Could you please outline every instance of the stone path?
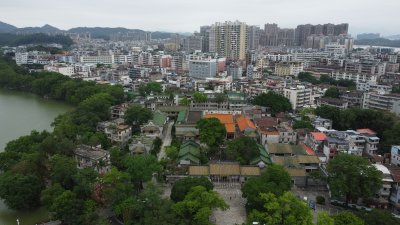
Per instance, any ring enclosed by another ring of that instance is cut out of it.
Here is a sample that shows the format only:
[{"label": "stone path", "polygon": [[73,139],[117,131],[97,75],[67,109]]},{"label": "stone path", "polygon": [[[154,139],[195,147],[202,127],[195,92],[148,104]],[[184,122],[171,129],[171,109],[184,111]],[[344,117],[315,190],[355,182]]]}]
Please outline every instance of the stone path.
[{"label": "stone path", "polygon": [[246,218],[246,213],[245,209],[246,199],[242,197],[241,186],[237,183],[214,183],[214,190],[218,192],[224,199],[225,201],[230,207],[228,210],[224,211],[219,210],[215,210],[212,215],[211,220],[218,225],[230,225],[241,224],[245,222]]}]

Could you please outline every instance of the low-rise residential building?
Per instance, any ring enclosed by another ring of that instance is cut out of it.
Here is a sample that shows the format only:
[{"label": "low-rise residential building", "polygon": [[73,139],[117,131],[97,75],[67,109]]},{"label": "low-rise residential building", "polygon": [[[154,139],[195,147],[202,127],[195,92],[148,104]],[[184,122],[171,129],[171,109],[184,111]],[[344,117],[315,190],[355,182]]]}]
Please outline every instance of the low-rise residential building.
[{"label": "low-rise residential building", "polygon": [[115,143],[122,145],[123,145],[128,142],[128,141],[132,134],[132,130],[131,126],[124,124],[123,119],[118,119],[111,121],[107,121],[98,123],[97,128],[98,131],[104,132],[108,139]]},{"label": "low-rise residential building", "polygon": [[301,62],[280,62],[275,64],[275,74],[279,76],[295,76],[297,77],[300,72],[303,72],[303,63]]},{"label": "low-rise residential building", "polygon": [[312,120],[312,124],[315,128],[319,127],[323,127],[329,130],[330,129],[332,129],[332,120],[323,118],[321,117],[317,117]]},{"label": "low-rise residential building", "polygon": [[347,109],[348,107],[348,102],[344,100],[338,98],[322,97],[317,99],[316,104],[318,107],[323,106],[329,106],[334,107],[340,109]]},{"label": "low-rise residential building", "polygon": [[392,164],[400,167],[400,146],[398,145],[393,145],[391,148],[391,158],[390,163]]},{"label": "low-rise residential building", "polygon": [[389,200],[392,206],[394,213],[398,215],[400,214],[400,167],[397,165],[390,165],[392,166],[388,166],[388,168],[390,172],[393,179],[393,183],[392,183],[390,196]]},{"label": "low-rise residential building", "polygon": [[110,154],[106,151],[100,148],[86,145],[79,145],[73,150],[75,158],[76,159],[78,168],[82,169],[85,168],[92,168],[95,170],[99,173],[105,173],[109,171],[111,167],[110,164]]},{"label": "low-rise residential building", "polygon": [[371,155],[375,155],[377,152],[380,139],[381,138],[377,137],[377,133],[374,131],[370,129],[366,128],[362,129],[359,129],[357,130],[364,139],[365,141],[364,153]]},{"label": "low-rise residential building", "polygon": [[382,176],[382,186],[378,192],[376,194],[375,198],[372,199],[372,204],[381,208],[388,208],[389,203],[389,199],[391,192],[392,185],[394,181],[390,172],[388,168],[385,166],[381,164],[372,164],[377,170],[381,172]]},{"label": "low-rise residential building", "polygon": [[307,134],[305,140],[305,144],[313,150],[313,151],[318,152],[322,152],[323,150],[323,146],[324,142],[327,138],[326,134],[319,132],[311,132]]}]

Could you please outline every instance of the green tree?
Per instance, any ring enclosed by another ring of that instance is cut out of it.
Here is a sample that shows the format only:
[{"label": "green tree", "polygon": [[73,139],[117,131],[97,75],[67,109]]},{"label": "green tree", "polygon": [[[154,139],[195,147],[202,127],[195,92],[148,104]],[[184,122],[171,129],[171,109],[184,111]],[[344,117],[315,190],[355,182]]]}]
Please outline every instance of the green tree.
[{"label": "green tree", "polygon": [[130,177],[128,173],[119,171],[115,168],[111,168],[113,169],[100,178],[100,182],[102,186],[102,195],[106,203],[111,206],[114,207],[122,202],[127,199],[134,194],[134,187],[130,181]]},{"label": "green tree", "polygon": [[255,105],[263,106],[269,108],[272,114],[278,113],[281,112],[287,112],[292,110],[292,107],[290,101],[286,98],[284,97],[271,91],[267,93],[263,93],[255,97],[252,102]]},{"label": "green tree", "polygon": [[151,93],[160,93],[162,92],[162,88],[160,83],[154,82],[150,82],[145,85],[140,87],[139,90],[140,95],[145,96]]},{"label": "green tree", "polygon": [[310,73],[308,72],[300,72],[298,75],[298,79],[303,82],[308,82],[315,85],[315,84],[319,84],[320,82],[319,80]]},{"label": "green tree", "polygon": [[251,224],[255,221],[261,224],[270,225],[280,224],[281,225],[312,225],[313,216],[310,209],[305,202],[301,200],[296,196],[290,192],[285,192],[282,196],[278,197],[271,193],[261,193],[260,198],[263,204],[263,210],[253,210],[249,215],[247,220],[247,224]]},{"label": "green tree", "polygon": [[154,173],[159,173],[162,169],[160,165],[157,160],[157,158],[151,155],[138,155],[134,156],[127,156],[124,161],[124,165],[126,166],[127,170],[126,169],[127,172],[130,176],[132,182],[134,183],[138,190],[142,190],[143,188],[143,182],[145,182],[150,181]]},{"label": "green tree", "polygon": [[400,224],[400,219],[397,218],[393,216],[393,215],[390,211],[386,210],[378,209],[374,209],[371,211],[360,211],[355,214],[364,221],[366,225],[385,225]]},{"label": "green tree", "polygon": [[195,92],[192,97],[193,97],[194,102],[198,102],[200,103],[207,102],[208,100],[208,98],[206,94],[198,92]]},{"label": "green tree", "polygon": [[339,98],[340,94],[339,90],[337,90],[339,89],[335,87],[331,87],[327,89],[324,94],[324,97],[337,98]]},{"label": "green tree", "polygon": [[201,142],[206,143],[209,147],[216,146],[220,145],[226,137],[226,129],[224,125],[216,118],[205,118],[207,119],[202,119],[197,122],[196,127],[198,130],[199,128],[199,134]]},{"label": "green tree", "polygon": [[82,212],[84,209],[84,201],[80,199],[77,198],[75,194],[71,191],[67,190],[68,191],[65,191],[55,198],[53,203],[49,209],[55,219],[61,220],[64,224],[73,225],[78,225],[82,224],[82,220],[81,218]]},{"label": "green tree", "polygon": [[352,213],[348,211],[343,211],[338,213],[333,216],[335,223],[333,224],[338,225],[364,225],[364,224],[363,220],[359,218]]},{"label": "green tree", "polygon": [[243,197],[247,198],[247,204],[246,206],[248,210],[255,209],[262,210],[262,203],[259,197],[260,193],[268,193],[270,192],[274,194],[279,197],[285,192],[290,190],[292,185],[290,176],[283,166],[273,164],[268,166],[266,170],[262,173],[260,177],[256,177],[248,179],[245,183],[242,188]]},{"label": "green tree", "polygon": [[54,155],[50,160],[50,175],[51,179],[54,183],[58,183],[62,185],[65,189],[71,190],[75,184],[74,177],[77,173],[78,172],[75,160],[72,158],[60,155]]},{"label": "green tree", "polygon": [[42,191],[40,199],[42,204],[48,209],[51,207],[55,199],[62,194],[65,190],[60,184],[56,183],[48,187],[44,190]]},{"label": "green tree", "polygon": [[226,101],[227,100],[227,96],[223,93],[218,93],[214,96],[216,97],[214,98],[217,103],[220,104]]},{"label": "green tree", "polygon": [[204,186],[196,186],[191,189],[189,193],[185,196],[184,200],[177,203],[173,206],[175,212],[182,220],[187,221],[185,224],[204,225],[210,225],[214,224],[209,221],[209,217],[211,214],[213,209],[217,209],[225,210],[229,208],[229,207],[217,192],[210,190],[209,192]]},{"label": "green tree", "polygon": [[326,211],[321,211],[323,212],[318,213],[317,220],[317,225],[335,225],[335,221],[334,220]]},{"label": "green tree", "polygon": [[344,197],[346,201],[346,205],[351,200],[356,200],[360,197],[366,198],[371,197],[380,189],[382,182],[382,176],[381,172],[371,165],[367,159],[359,156],[342,153],[337,155],[333,159],[329,161],[327,168],[328,174],[328,181],[333,195],[337,197]]},{"label": "green tree", "polygon": [[166,156],[173,161],[177,160],[178,158],[179,151],[177,147],[175,146],[167,146],[165,149]]},{"label": "green tree", "polygon": [[308,121],[302,120],[298,121],[295,121],[293,125],[293,129],[299,129],[304,128],[312,130],[314,129],[313,125]]},{"label": "green tree", "polygon": [[31,209],[40,206],[40,194],[43,188],[43,184],[39,178],[33,175],[14,174],[10,172],[7,172],[0,175],[0,198],[4,200],[5,203],[9,208],[18,210]]},{"label": "green tree", "polygon": [[125,123],[131,125],[135,125],[139,126],[143,124],[148,122],[148,120],[152,119],[153,115],[151,111],[149,109],[136,105],[129,107],[126,111],[124,117]]},{"label": "green tree", "polygon": [[162,139],[158,137],[156,137],[153,142],[153,146],[151,150],[151,154],[155,156],[158,156],[156,155],[160,152],[162,144]]},{"label": "green tree", "polygon": [[203,186],[208,191],[212,190],[213,188],[213,184],[211,183],[207,177],[185,177],[175,182],[171,190],[171,198],[174,202],[178,202],[184,200],[185,197],[192,188],[196,186]]},{"label": "green tree", "polygon": [[238,161],[242,164],[247,166],[250,162],[250,161],[259,156],[259,147],[257,143],[254,139],[247,137],[239,137],[228,142],[227,145],[226,151],[226,155],[229,160],[234,160]]},{"label": "green tree", "polygon": [[190,100],[188,100],[188,99],[186,96],[184,97],[180,100],[179,105],[184,106],[189,106],[190,104]]}]

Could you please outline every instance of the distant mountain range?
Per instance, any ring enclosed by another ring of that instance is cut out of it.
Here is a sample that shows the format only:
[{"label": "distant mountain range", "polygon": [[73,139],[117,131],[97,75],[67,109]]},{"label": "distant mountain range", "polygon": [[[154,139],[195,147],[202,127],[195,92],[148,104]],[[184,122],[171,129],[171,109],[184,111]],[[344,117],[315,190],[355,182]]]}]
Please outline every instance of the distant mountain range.
[{"label": "distant mountain range", "polygon": [[[0,21],[0,33],[12,33],[21,34],[44,33],[56,34],[61,33],[91,33],[93,38],[102,38],[106,39],[110,38],[110,34],[123,33],[128,33],[133,32],[137,33],[146,32],[146,31],[138,29],[130,29],[119,27],[115,28],[105,27],[80,27],[72,28],[68,30],[62,30],[55,27],[47,24],[41,27],[27,27],[19,28],[10,24],[6,23]],[[152,39],[163,39],[170,38],[172,34],[176,34],[178,33],[154,31],[156,32],[152,32]],[[180,33],[185,36],[190,35],[190,33]]]}]

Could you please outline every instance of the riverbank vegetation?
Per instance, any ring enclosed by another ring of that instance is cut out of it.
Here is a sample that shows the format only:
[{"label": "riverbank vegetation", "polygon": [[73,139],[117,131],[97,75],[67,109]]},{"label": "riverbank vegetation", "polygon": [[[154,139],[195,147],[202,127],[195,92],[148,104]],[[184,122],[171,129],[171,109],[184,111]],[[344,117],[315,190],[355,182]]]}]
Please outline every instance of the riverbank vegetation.
[{"label": "riverbank vegetation", "polygon": [[[74,110],[57,117],[52,124],[54,128],[53,132],[44,132],[32,131],[30,135],[24,136],[7,143],[4,152],[0,153],[0,196],[9,208],[19,210],[29,210],[43,206],[50,212],[52,219],[60,220],[67,225],[96,225],[108,224],[104,214],[100,213],[100,209],[111,209],[114,215],[126,224],[157,224],[161,222],[165,225],[210,224],[208,219],[214,208],[226,209],[227,205],[217,193],[196,184],[183,196],[176,202],[162,196],[161,190],[149,181],[154,177],[162,177],[163,168],[154,155],[131,155],[127,148],[112,147],[105,134],[96,131],[97,123],[109,119],[110,107],[126,100],[121,86],[102,85],[86,81],[71,79],[60,74],[45,72],[31,73],[27,70],[14,64],[9,58],[0,57],[0,88],[4,88],[37,94],[44,97],[67,102],[75,106]],[[79,144],[86,144],[92,146],[100,145],[105,149],[110,152],[111,170],[104,174],[98,174],[93,168],[79,169],[73,155],[73,149]],[[193,204],[197,207],[187,207]]]}]

